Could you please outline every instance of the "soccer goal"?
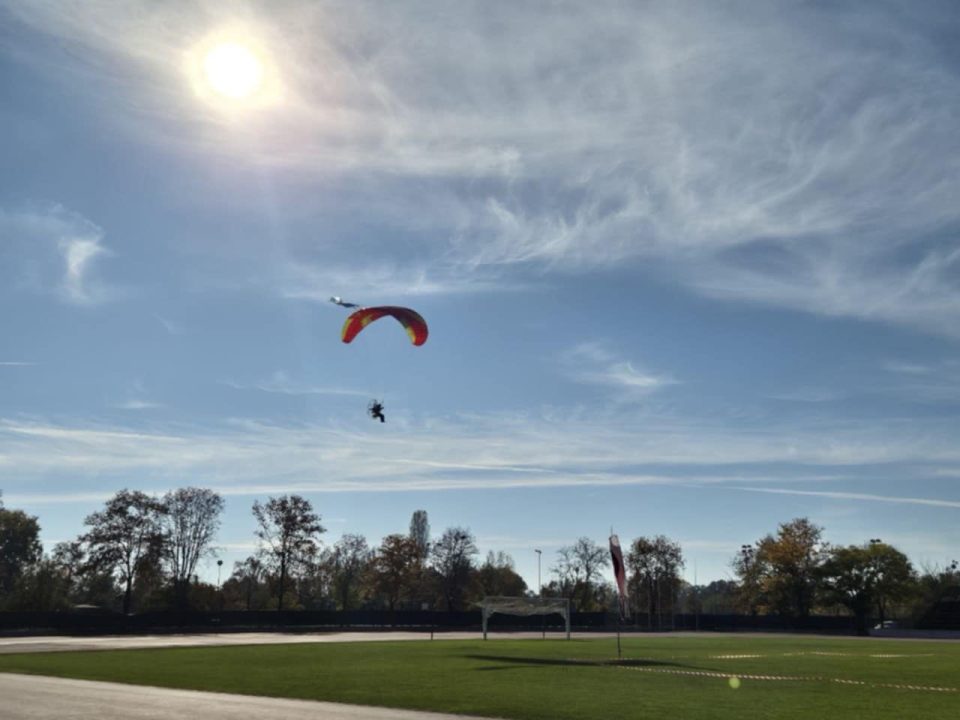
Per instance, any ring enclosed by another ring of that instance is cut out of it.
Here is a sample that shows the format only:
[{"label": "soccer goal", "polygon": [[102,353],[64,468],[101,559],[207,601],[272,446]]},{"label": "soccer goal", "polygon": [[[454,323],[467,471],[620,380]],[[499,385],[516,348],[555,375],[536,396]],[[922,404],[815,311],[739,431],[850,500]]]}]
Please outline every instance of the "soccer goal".
[{"label": "soccer goal", "polygon": [[570,640],[570,598],[511,597],[505,596],[488,596],[481,601],[483,639],[487,640],[488,624],[490,617],[497,613],[510,615],[521,616],[547,615],[558,614],[562,616],[565,622],[566,638]]}]

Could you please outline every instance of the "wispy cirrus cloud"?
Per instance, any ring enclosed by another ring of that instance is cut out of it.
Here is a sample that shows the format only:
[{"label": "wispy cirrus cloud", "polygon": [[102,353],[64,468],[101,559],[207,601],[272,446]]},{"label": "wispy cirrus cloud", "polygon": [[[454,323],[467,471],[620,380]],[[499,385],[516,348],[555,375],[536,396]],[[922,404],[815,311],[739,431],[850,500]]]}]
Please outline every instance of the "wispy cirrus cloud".
[{"label": "wispy cirrus cloud", "polygon": [[731,487],[731,489],[759,493],[816,497],[838,500],[863,501],[948,508],[960,508],[960,500],[881,495],[866,493],[847,492],[818,490],[805,490],[781,488],[768,488],[747,486]]},{"label": "wispy cirrus cloud", "polygon": [[601,385],[635,394],[647,394],[679,382],[668,375],[656,375],[643,370],[630,361],[609,349],[605,342],[584,342],[563,353],[561,361],[567,375],[578,382]]},{"label": "wispy cirrus cloud", "polygon": [[294,381],[283,370],[277,370],[266,381],[250,383],[240,383],[230,380],[222,380],[221,383],[238,390],[253,390],[284,395],[334,395],[357,396],[369,396],[368,392],[345,388],[325,387],[301,383]]},{"label": "wispy cirrus cloud", "polygon": [[[0,473],[7,497],[43,495],[34,490],[37,478],[71,477],[70,488],[55,495],[95,492],[136,477],[140,487],[159,492],[188,479],[233,496],[291,492],[408,492],[483,489],[658,485],[690,487],[712,487],[817,495],[838,500],[883,500],[884,494],[834,492],[829,483],[875,478],[880,467],[888,478],[904,474],[934,477],[959,465],[960,455],[951,433],[928,426],[908,431],[894,424],[864,430],[858,423],[829,427],[757,428],[732,430],[720,425],[673,421],[659,416],[629,423],[596,417],[548,421],[525,417],[490,416],[408,426],[385,436],[350,426],[265,424],[245,421],[214,427],[159,426],[152,430],[90,424],[7,420],[0,423]],[[902,502],[934,505],[938,502],[906,498]],[[771,487],[772,476],[789,485]]]},{"label": "wispy cirrus cloud", "polygon": [[[907,326],[955,338],[960,331],[958,222],[960,75],[949,40],[960,28],[949,3],[928,3],[906,23],[896,3],[875,3],[854,12],[841,5],[733,2],[720,8],[708,0],[692,0],[653,7],[606,1],[546,14],[535,4],[462,4],[448,13],[362,1],[324,6],[296,2],[208,4],[91,1],[64,11],[60,2],[37,0],[12,6],[10,13],[29,28],[69,42],[86,91],[103,93],[129,131],[187,152],[224,155],[249,166],[277,168],[310,180],[348,176],[354,190],[342,205],[399,228],[413,215],[432,231],[417,262],[402,261],[409,245],[385,243],[376,263],[350,257],[349,242],[320,243],[324,257],[277,268],[293,275],[280,291],[294,298],[311,296],[309,277],[345,256],[355,276],[370,275],[370,288],[400,272],[407,293],[451,292],[514,280],[518,268],[571,272],[629,264],[663,270],[693,291],[715,298]],[[284,87],[280,104],[242,117],[206,105],[184,91],[183,55],[210,33],[239,26],[269,49]],[[223,142],[227,126],[238,142]],[[301,195],[287,201],[300,211]]]},{"label": "wispy cirrus cloud", "polygon": [[112,408],[135,411],[156,409],[164,407],[163,404],[150,399],[143,380],[137,379],[129,383],[125,393],[125,399],[112,404]]},{"label": "wispy cirrus cloud", "polygon": [[155,319],[161,324],[168,334],[173,336],[182,335],[185,331],[183,325],[158,314],[154,314]]},{"label": "wispy cirrus cloud", "polygon": [[57,204],[41,208],[29,208],[14,210],[0,209],[0,237],[9,253],[5,269],[12,284],[36,292],[50,293],[69,303],[77,305],[93,305],[106,301],[115,295],[116,291],[102,282],[98,276],[98,259],[108,257],[112,254],[102,243],[104,233],[101,228],[85,218]]}]

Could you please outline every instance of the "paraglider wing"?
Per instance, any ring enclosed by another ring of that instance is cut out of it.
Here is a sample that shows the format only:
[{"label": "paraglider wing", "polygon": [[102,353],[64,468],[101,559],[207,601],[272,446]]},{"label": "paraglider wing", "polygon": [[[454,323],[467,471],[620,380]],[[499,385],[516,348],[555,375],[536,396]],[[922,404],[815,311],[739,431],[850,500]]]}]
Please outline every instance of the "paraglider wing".
[{"label": "paraglider wing", "polygon": [[349,343],[369,324],[385,316],[391,316],[403,325],[413,345],[418,346],[422,345],[427,341],[428,329],[425,320],[416,312],[408,308],[392,306],[362,308],[351,314],[344,323],[342,331],[342,339],[344,343]]},{"label": "paraglider wing", "polygon": [[345,308],[356,308],[360,307],[358,304],[350,302],[344,301],[341,297],[337,296],[330,297],[330,302]]}]

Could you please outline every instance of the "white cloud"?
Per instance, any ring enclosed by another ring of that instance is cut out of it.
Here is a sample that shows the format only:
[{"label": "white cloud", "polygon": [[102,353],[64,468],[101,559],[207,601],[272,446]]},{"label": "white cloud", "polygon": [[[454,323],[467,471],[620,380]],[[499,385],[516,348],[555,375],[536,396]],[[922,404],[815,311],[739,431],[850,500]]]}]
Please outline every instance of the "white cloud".
[{"label": "white cloud", "polygon": [[111,298],[116,292],[98,280],[96,267],[98,258],[110,256],[110,251],[102,245],[103,231],[91,221],[58,205],[42,208],[32,208],[10,211],[0,208],[0,239],[4,239],[9,255],[6,271],[12,274],[12,283],[36,292],[52,293],[71,304],[90,305],[99,303]]},{"label": "white cloud", "polygon": [[608,349],[603,342],[584,342],[562,354],[561,361],[568,375],[573,379],[579,382],[603,385],[622,391],[635,394],[646,394],[678,382],[667,376],[651,374],[636,367],[633,362],[625,359]]},{"label": "white cloud", "polygon": [[369,392],[344,388],[323,387],[299,383],[291,380],[284,371],[279,370],[274,372],[267,381],[248,384],[239,383],[228,380],[221,381],[223,384],[238,390],[258,390],[264,392],[286,395],[326,395],[369,396]]},{"label": "white cloud", "polygon": [[[918,327],[956,337],[960,323],[957,240],[960,142],[954,121],[960,108],[960,78],[947,43],[956,18],[928,4],[905,24],[897,7],[878,3],[852,11],[842,5],[681,2],[653,6],[598,2],[544,14],[536,4],[462,5],[441,14],[426,6],[355,2],[323,5],[290,2],[213,4],[91,1],[67,9],[53,0],[33,0],[10,9],[23,23],[69,43],[77,61],[57,72],[81,73],[87,91],[108,96],[115,123],[186,152],[229,156],[240,163],[278,168],[309,180],[349,177],[356,193],[348,203],[390,223],[401,223],[399,209],[437,230],[418,261],[384,262],[366,270],[371,290],[399,273],[407,293],[457,292],[485,269],[481,282],[498,283],[520,265],[571,271],[629,263],[664,269],[687,286],[709,296]],[[208,107],[184,90],[183,55],[210,33],[238,25],[271,51],[285,90],[280,105],[243,115]],[[311,297],[310,273],[324,274],[323,297],[333,281],[320,260],[281,267],[294,276],[280,291],[294,297]]]},{"label": "white cloud", "polygon": [[184,327],[180,324],[158,314],[154,314],[154,316],[158,322],[162,325],[168,334],[176,336],[177,335],[181,335],[185,332]]},{"label": "white cloud", "polygon": [[64,258],[66,268],[62,288],[66,296],[70,301],[80,304],[89,304],[95,302],[99,295],[98,291],[90,287],[88,277],[93,260],[98,256],[104,254],[105,250],[100,244],[100,238],[74,238],[62,238],[59,243],[59,248]]},{"label": "white cloud", "polygon": [[[217,428],[168,427],[155,430],[133,430],[122,427],[7,420],[0,423],[0,476],[7,498],[46,495],[35,490],[41,478],[51,494],[71,498],[136,479],[142,489],[160,492],[187,481],[212,487],[226,495],[252,495],[282,492],[397,492],[534,487],[671,485],[689,487],[722,486],[771,492],[770,478],[806,485],[875,477],[882,465],[888,478],[904,475],[934,477],[959,465],[960,454],[952,434],[928,424],[907,429],[895,423],[865,429],[856,423],[832,426],[731,429],[724,426],[651,417],[625,422],[596,417],[548,421],[544,418],[491,416],[422,424],[374,438],[359,426],[279,425],[239,422]],[[837,499],[883,500],[885,496],[815,490],[806,491]],[[936,505],[956,502],[900,498],[891,501]],[[69,490],[57,490],[57,478],[70,478]],[[803,493],[783,487],[783,493]]]},{"label": "white cloud", "polygon": [[867,493],[862,493],[831,491],[814,491],[779,488],[745,487],[730,488],[749,492],[817,497],[840,500],[862,501],[950,508],[960,508],[960,501],[945,499],[879,495]]},{"label": "white cloud", "polygon": [[142,380],[136,379],[129,383],[125,395],[125,399],[112,405],[114,408],[134,411],[155,409],[164,407],[163,404],[147,399],[148,393]]}]

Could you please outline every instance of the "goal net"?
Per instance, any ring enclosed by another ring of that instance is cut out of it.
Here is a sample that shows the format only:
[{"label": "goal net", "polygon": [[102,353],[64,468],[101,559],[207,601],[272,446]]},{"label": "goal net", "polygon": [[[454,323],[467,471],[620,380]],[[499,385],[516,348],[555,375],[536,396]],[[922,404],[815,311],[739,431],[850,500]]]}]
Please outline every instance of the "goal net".
[{"label": "goal net", "polygon": [[565,624],[566,638],[570,640],[570,598],[487,596],[481,601],[483,638],[487,640],[488,624],[490,618],[496,613],[518,616],[541,616],[559,614],[564,620]]}]

